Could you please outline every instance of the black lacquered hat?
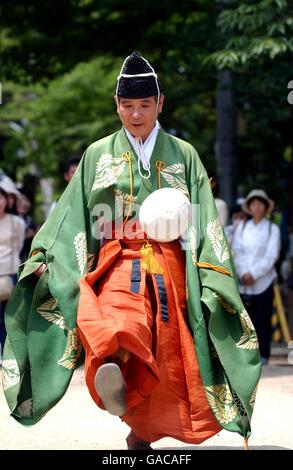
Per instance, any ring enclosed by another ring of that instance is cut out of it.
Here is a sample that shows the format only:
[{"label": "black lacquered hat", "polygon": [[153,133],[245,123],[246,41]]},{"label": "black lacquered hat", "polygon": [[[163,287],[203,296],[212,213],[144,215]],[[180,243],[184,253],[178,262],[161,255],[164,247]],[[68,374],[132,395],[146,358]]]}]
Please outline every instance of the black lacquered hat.
[{"label": "black lacquered hat", "polygon": [[117,77],[116,96],[131,99],[141,99],[156,95],[160,95],[162,91],[157,75],[152,67],[146,59],[136,52],[134,52],[126,58],[122,66],[119,76]]}]

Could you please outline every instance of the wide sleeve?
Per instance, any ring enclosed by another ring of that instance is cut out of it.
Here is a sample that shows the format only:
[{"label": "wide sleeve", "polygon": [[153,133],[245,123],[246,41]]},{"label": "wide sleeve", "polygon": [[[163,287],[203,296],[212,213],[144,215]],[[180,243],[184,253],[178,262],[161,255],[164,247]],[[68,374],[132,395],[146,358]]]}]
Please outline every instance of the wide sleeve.
[{"label": "wide sleeve", "polygon": [[210,407],[219,423],[225,429],[238,432],[246,437],[250,434],[250,424],[258,381],[260,376],[260,358],[256,333],[251,321],[240,298],[236,272],[231,252],[216,209],[208,175],[195,151],[191,167],[189,184],[193,215],[189,230],[189,248],[186,252],[188,307],[189,322],[192,332],[202,378]]},{"label": "wide sleeve", "polygon": [[[64,394],[70,381],[81,351],[81,343],[78,336],[76,323],[80,278],[93,267],[99,248],[99,242],[93,231],[94,220],[88,208],[88,198],[93,179],[86,152],[70,183],[61,197],[55,209],[34,238],[29,259],[20,267],[18,283],[7,306],[6,315],[7,340],[5,344],[3,363],[3,383],[5,395],[13,417],[23,424],[28,425],[34,424],[53,406],[57,403]],[[48,268],[39,279],[33,273],[42,263],[46,263]]]}]

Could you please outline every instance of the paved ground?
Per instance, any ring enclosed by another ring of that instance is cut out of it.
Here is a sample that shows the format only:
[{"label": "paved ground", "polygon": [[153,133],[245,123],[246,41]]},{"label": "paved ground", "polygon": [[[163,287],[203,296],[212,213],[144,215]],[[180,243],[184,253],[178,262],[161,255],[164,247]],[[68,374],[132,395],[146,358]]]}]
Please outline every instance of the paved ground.
[{"label": "paved ground", "polygon": [[[1,390],[0,395],[0,449],[89,449],[93,450],[98,449],[108,450],[117,449],[125,449],[125,438],[128,433],[128,427],[118,419],[97,408],[88,393],[83,377],[84,371],[82,367],[75,372],[70,388],[59,404],[39,423],[32,428],[25,428],[10,418],[7,406]],[[250,449],[280,450],[293,449],[293,365],[289,365],[287,359],[283,353],[283,357],[274,355],[269,366],[264,367],[257,397],[253,422],[253,433],[250,440]],[[152,445],[157,449],[183,449],[203,450],[210,449],[242,449],[242,438],[237,434],[223,431],[199,446],[191,446],[169,438],[163,439]]]}]

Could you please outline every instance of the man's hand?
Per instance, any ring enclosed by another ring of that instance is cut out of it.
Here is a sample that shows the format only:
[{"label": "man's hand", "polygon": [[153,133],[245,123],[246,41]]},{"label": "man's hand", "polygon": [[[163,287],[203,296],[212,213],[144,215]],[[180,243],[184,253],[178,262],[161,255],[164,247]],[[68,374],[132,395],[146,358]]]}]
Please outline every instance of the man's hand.
[{"label": "man's hand", "polygon": [[244,284],[247,285],[253,285],[255,281],[252,275],[248,272],[249,273],[245,273],[242,278]]},{"label": "man's hand", "polygon": [[47,266],[44,262],[34,273],[37,277],[40,277],[47,268]]}]

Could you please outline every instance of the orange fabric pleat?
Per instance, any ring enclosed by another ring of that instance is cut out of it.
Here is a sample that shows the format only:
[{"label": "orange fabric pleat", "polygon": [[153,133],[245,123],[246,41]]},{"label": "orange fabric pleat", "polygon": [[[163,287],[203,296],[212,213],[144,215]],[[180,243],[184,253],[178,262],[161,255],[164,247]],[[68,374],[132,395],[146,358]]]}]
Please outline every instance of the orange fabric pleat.
[{"label": "orange fabric pleat", "polygon": [[122,347],[132,354],[127,363],[121,366],[126,384],[126,413],[122,418],[141,439],[152,442],[167,436],[189,443],[197,444],[211,437],[222,429],[213,416],[208,404],[199,371],[193,341],[186,322],[185,255],[178,242],[162,243],[152,242],[155,255],[164,272],[163,277],[167,294],[168,314],[168,321],[162,321],[158,288],[155,277],[142,271],[139,292],[135,293],[131,292],[131,281],[132,261],[140,258],[141,242],[134,243],[126,240],[110,240],[102,247],[96,269],[81,280],[81,292],[78,313],[78,328],[86,353],[86,382],[93,399],[101,408],[105,408],[94,388],[94,379],[97,368],[104,363],[105,359]]}]

